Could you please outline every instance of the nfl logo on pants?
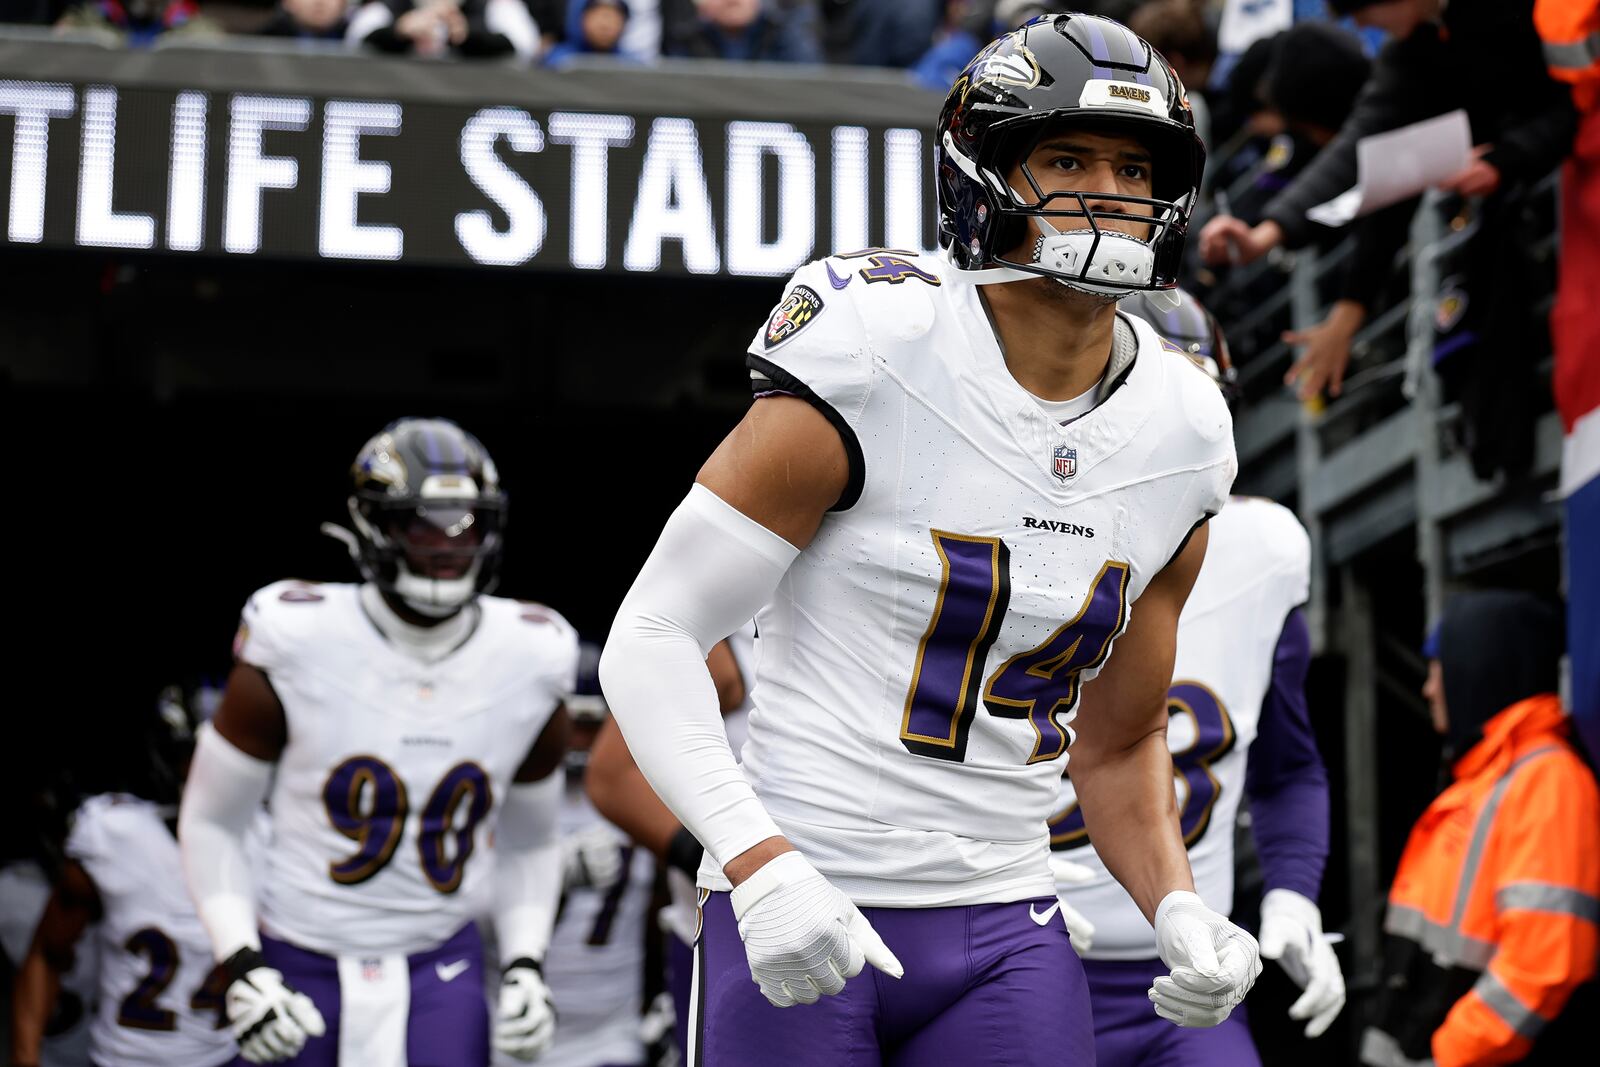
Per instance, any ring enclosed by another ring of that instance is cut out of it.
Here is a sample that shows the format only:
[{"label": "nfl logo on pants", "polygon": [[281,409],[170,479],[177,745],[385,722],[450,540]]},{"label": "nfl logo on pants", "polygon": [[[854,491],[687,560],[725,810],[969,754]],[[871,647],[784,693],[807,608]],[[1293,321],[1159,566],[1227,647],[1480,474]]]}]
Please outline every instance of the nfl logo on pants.
[{"label": "nfl logo on pants", "polygon": [[1075,476],[1076,470],[1076,449],[1064,446],[1057,446],[1054,451],[1053,473],[1058,479],[1065,481]]}]

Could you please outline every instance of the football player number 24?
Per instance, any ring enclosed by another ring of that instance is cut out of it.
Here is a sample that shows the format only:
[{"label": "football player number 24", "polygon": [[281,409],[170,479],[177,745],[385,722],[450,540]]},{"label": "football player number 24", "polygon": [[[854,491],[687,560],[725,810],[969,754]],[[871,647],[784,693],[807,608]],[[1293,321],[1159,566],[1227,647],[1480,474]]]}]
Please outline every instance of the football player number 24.
[{"label": "football player number 24", "polygon": [[1068,729],[1057,717],[1070,711],[1078,700],[1081,672],[1103,664],[1113,639],[1126,625],[1129,564],[1110,560],[1101,567],[1077,613],[1034,648],[1010,657],[983,683],[980,674],[1009,608],[1010,552],[1002,539],[931,531],[942,572],[935,607],[919,647],[903,713],[900,740],[907,750],[920,756],[963,762],[980,695],[987,712],[997,717],[1028,720],[1035,735],[1029,764],[1058,758],[1069,745]]},{"label": "football player number 24", "polygon": [[[343,886],[366,882],[391,862],[400,843],[410,808],[406,785],[388,764],[375,756],[363,755],[349,758],[337,766],[329,776],[323,790],[323,801],[333,828],[359,845],[355,854],[329,865],[330,878]],[[421,869],[431,885],[442,894],[454,893],[459,887],[474,846],[474,831],[491,806],[491,788],[486,771],[468,760],[446,771],[422,808],[417,848]]]}]

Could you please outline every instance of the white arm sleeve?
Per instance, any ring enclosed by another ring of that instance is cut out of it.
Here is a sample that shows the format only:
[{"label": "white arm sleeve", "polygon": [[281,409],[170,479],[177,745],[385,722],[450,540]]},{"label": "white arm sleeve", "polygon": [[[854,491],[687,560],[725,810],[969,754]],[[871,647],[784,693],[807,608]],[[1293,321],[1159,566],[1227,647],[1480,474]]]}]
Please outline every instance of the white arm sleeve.
[{"label": "white arm sleeve", "polygon": [[522,957],[542,961],[550,942],[562,888],[562,867],[556,821],[564,783],[560,769],[538,782],[512,784],[502,805],[495,833],[495,928],[502,966]]},{"label": "white arm sleeve", "polygon": [[241,948],[260,949],[252,871],[245,844],[246,836],[266,797],[275,764],[252,757],[235,747],[208,723],[200,728],[189,774],[183,791],[178,831],[185,878],[199,916],[210,937],[215,958],[224,961]]},{"label": "white arm sleeve", "polygon": [[761,841],[781,834],[741,772],[729,746],[715,688],[705,660],[712,647],[751,619],[770,599],[799,550],[696,483],[667,522],[656,545],[619,610],[599,664],[602,688],[632,753],[655,792],[722,866]]}]

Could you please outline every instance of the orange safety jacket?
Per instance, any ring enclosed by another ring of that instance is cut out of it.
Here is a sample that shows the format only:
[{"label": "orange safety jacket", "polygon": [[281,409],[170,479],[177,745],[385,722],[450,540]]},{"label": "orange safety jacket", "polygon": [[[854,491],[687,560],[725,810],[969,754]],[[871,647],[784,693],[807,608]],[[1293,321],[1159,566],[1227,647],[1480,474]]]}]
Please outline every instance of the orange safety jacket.
[{"label": "orange safety jacket", "polygon": [[1574,102],[1580,112],[1589,112],[1600,102],[1600,0],[1536,0],[1534,8],[1535,26],[1543,45],[1546,62],[1554,79],[1572,84]]},{"label": "orange safety jacket", "polygon": [[1429,806],[1412,830],[1391,890],[1385,925],[1385,987],[1377,1024],[1363,1034],[1361,1061],[1376,1067],[1475,1067],[1537,1061],[1536,1041],[1576,988],[1595,974],[1600,945],[1600,785],[1567,740],[1568,720],[1554,694],[1520,700],[1488,721],[1483,739],[1453,766],[1455,781]]}]

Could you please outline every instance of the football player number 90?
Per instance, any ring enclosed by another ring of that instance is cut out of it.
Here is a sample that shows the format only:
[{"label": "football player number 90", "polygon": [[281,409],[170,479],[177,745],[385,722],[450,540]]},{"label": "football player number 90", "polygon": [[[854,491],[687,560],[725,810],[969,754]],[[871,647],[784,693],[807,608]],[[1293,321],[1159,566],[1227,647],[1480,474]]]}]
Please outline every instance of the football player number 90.
[{"label": "football player number 90", "polygon": [[1114,638],[1126,626],[1129,564],[1116,561],[1103,563],[1076,615],[1034,648],[1009,658],[982,684],[979,675],[1008,610],[1010,590],[1009,550],[1001,538],[961,535],[933,529],[932,538],[943,571],[933,613],[919,646],[903,714],[900,742],[913,754],[962,763],[980,691],[986,710],[998,718],[1027,719],[1035,735],[1028,763],[1057,759],[1070,745],[1069,730],[1058,718],[1076,706],[1082,672],[1102,665]]},{"label": "football player number 90", "polygon": [[[406,786],[393,769],[378,757],[363,755],[345,760],[331,772],[323,789],[323,801],[333,828],[359,845],[355,854],[329,865],[330,878],[343,886],[366,882],[391,862],[402,838],[405,821],[410,812]],[[458,764],[445,773],[423,805],[417,845],[421,869],[431,885],[441,893],[453,893],[458,889],[475,841],[474,831],[489,810],[493,796],[486,771],[471,761]]]}]

